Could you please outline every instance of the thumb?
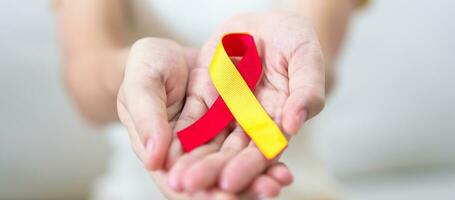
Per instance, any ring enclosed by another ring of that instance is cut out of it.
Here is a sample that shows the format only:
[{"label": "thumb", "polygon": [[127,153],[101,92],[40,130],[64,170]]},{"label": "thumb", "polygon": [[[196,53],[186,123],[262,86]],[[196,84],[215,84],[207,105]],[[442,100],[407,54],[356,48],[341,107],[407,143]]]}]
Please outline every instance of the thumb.
[{"label": "thumb", "polygon": [[[162,168],[172,139],[172,129],[168,119],[177,113],[175,106],[181,106],[181,99],[183,99],[186,86],[187,71],[184,56],[180,56],[181,48],[177,45],[169,41],[157,39],[149,38],[139,40],[132,47],[125,72],[125,78],[122,86],[123,92],[123,101],[121,102],[125,107],[133,125],[134,131],[129,136],[139,138],[141,145],[133,145],[133,148],[142,148],[142,150],[135,149],[136,152],[142,152],[139,156],[147,169],[152,170],[156,170]],[[179,81],[186,84],[177,84]]]},{"label": "thumb", "polygon": [[319,113],[323,109],[325,101],[325,70],[322,53],[319,43],[311,45],[304,45],[297,49],[290,60],[288,67],[289,85],[290,95],[286,101],[283,110],[283,116],[282,125],[285,132],[291,135],[293,135],[297,133],[304,122]]},{"label": "thumb", "polygon": [[[124,105],[128,113],[130,119],[133,125],[133,131],[130,135],[132,142],[140,142],[140,144],[133,145],[133,148],[143,148],[141,149],[135,149],[135,153],[142,152],[138,155],[148,170],[156,170],[162,167],[171,141],[172,130],[168,121],[166,109],[166,105],[161,96],[156,94],[151,94],[145,91],[140,91],[140,89],[126,89],[124,93],[128,93]],[[149,88],[158,88],[160,84],[158,84]],[[155,93],[161,93],[159,89],[155,90]]]}]

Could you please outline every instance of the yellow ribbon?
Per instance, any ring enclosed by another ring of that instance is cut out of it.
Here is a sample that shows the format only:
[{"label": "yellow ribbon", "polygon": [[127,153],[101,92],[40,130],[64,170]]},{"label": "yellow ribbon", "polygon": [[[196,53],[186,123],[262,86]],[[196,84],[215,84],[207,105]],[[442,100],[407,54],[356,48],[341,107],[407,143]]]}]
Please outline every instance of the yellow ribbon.
[{"label": "yellow ribbon", "polygon": [[284,135],[279,128],[269,116],[258,101],[237,69],[226,52],[222,42],[220,42],[217,48],[210,66],[209,71],[211,79],[215,87],[231,112],[244,131],[248,134],[259,149],[267,159],[272,159],[274,158],[287,147],[288,142]]}]

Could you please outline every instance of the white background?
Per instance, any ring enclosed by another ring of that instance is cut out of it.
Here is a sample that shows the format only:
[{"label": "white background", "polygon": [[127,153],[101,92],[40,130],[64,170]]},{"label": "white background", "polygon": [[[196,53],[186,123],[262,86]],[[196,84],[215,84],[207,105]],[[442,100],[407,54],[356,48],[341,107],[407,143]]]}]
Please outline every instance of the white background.
[{"label": "white background", "polygon": [[[344,53],[340,61],[339,86],[333,95],[326,109],[318,119],[319,140],[324,158],[333,172],[344,181],[353,198],[360,199],[399,199],[419,197],[426,200],[437,195],[442,199],[454,199],[455,177],[453,168],[455,164],[455,74],[455,40],[451,37],[455,36],[455,1],[398,0],[394,1],[377,0],[368,11],[360,15],[355,22]],[[103,171],[109,150],[103,137],[87,127],[74,113],[62,86],[54,32],[54,25],[51,7],[47,0],[0,0],[0,199],[80,199],[86,196],[95,177]]]}]

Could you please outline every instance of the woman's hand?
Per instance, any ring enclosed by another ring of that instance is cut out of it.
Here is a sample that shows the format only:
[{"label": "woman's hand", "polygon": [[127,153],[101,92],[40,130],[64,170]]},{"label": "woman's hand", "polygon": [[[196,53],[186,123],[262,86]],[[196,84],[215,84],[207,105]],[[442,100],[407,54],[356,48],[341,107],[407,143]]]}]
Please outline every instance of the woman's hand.
[{"label": "woman's hand", "polygon": [[[216,186],[206,187],[188,193],[172,190],[168,183],[169,177],[169,168],[174,166],[169,161],[167,166],[163,165],[167,159],[166,155],[176,155],[182,153],[176,148],[171,148],[170,144],[176,145],[180,144],[175,134],[175,125],[182,126],[188,121],[187,115],[179,119],[183,103],[186,110],[199,109],[199,105],[194,105],[194,101],[190,100],[184,103],[184,98],[186,94],[188,71],[195,69],[197,50],[183,48],[174,42],[167,40],[152,38],[140,39],[133,46],[130,52],[124,78],[118,97],[118,111],[120,119],[128,130],[132,147],[139,158],[150,172],[156,183],[167,197],[173,199],[237,199],[241,197],[256,198],[264,196],[271,197],[276,196],[281,188],[292,181],[292,176],[286,166],[278,163],[268,167],[267,172],[254,178],[251,185],[243,188],[241,193],[229,193],[221,190]],[[217,141],[194,150],[191,154],[201,156],[211,153],[225,141],[219,137]],[[197,85],[192,85],[192,89],[196,89]],[[201,89],[205,89],[205,85],[200,85]],[[193,79],[198,78],[196,73]],[[180,156],[173,158],[179,160]],[[199,176],[205,177],[204,173]]]},{"label": "woman's hand", "polygon": [[[283,13],[253,13],[240,15],[230,19],[220,29],[206,44],[200,54],[196,68],[191,68],[185,106],[176,125],[176,130],[181,130],[201,117],[214,102],[218,95],[209,78],[208,67],[222,35],[232,32],[247,32],[253,35],[256,41],[259,53],[263,60],[264,73],[261,81],[255,91],[255,95],[267,112],[282,129],[285,133],[291,136],[297,133],[304,121],[318,114],[324,106],[325,92],[325,71],[322,53],[318,39],[312,26],[306,18],[298,15]],[[213,142],[206,146],[215,146],[201,153],[201,151],[193,151],[182,156],[181,144],[177,141],[173,143],[169,157],[168,164],[173,165],[169,176],[171,185],[175,190],[192,192],[218,185],[225,191],[235,193],[241,191],[264,173],[269,166],[274,163],[265,159],[261,153],[250,141],[239,125],[237,125],[221,133]],[[275,181],[284,185],[289,183],[289,176],[284,171],[276,174]]]},{"label": "woman's hand", "polygon": [[147,169],[152,170],[162,169],[172,138],[172,127],[180,112],[184,100],[188,77],[189,66],[192,61],[191,50],[185,49],[173,41],[154,38],[146,38],[138,41],[132,46],[125,71],[124,78],[120,90],[118,94],[117,103],[119,118],[128,131],[131,143],[135,153],[144,164]]}]

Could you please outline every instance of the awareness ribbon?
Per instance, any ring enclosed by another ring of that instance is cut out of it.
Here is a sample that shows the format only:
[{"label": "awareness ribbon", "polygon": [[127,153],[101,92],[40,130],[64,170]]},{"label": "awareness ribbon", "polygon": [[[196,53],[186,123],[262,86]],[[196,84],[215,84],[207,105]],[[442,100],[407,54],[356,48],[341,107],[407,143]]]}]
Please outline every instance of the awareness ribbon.
[{"label": "awareness ribbon", "polygon": [[[209,71],[212,82],[220,95],[215,101],[208,111],[196,122],[177,133],[183,147],[186,152],[190,151],[197,147],[206,143],[212,139],[222,131],[235,118],[239,124],[252,140],[267,159],[273,159],[287,147],[288,142],[284,135],[279,128],[269,116],[255,97],[253,92],[261,77],[262,73],[262,63],[257,51],[253,37],[249,34],[237,33],[232,33],[224,36],[219,43],[210,66]],[[240,61],[235,66],[229,57],[241,57]]]}]

